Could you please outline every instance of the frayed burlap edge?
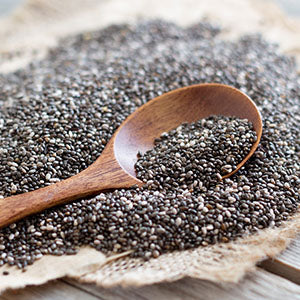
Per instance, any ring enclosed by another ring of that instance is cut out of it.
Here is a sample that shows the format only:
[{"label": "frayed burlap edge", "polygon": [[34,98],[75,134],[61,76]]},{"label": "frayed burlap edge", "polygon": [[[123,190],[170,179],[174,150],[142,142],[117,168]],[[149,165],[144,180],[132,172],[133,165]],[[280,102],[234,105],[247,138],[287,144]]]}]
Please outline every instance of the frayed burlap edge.
[{"label": "frayed burlap edge", "polygon": [[129,253],[125,253],[119,254],[108,257],[96,250],[90,247],[82,247],[76,255],[70,255],[56,256],[48,255],[43,257],[32,265],[28,266],[25,270],[18,269],[17,267],[5,265],[0,268],[0,294],[8,289],[15,289],[24,287],[28,285],[40,285],[54,279],[65,277],[65,276],[74,277],[82,276],[88,273],[97,271],[102,266],[112,260],[115,260]]},{"label": "frayed burlap edge", "polygon": [[107,287],[116,285],[129,286],[137,286],[155,283],[163,281],[173,281],[186,276],[218,282],[238,282],[247,272],[255,270],[255,265],[260,261],[268,257],[273,258],[285,249],[300,229],[300,211],[291,220],[284,223],[281,227],[265,229],[256,234],[245,237],[232,242],[213,245],[214,246],[201,247],[191,250],[181,251],[165,254],[156,259],[152,259],[146,262],[141,259],[134,259],[126,257],[112,261],[103,265],[98,271],[81,276],[71,276],[83,282],[95,283],[98,285]]},{"label": "frayed burlap edge", "polygon": [[276,256],[285,249],[300,229],[300,211],[291,220],[284,222],[280,227],[264,229],[255,234],[240,238],[233,242],[225,243],[183,251],[177,251],[162,255],[156,259],[145,260],[129,258],[129,252],[108,257],[92,248],[88,247],[81,248],[78,254],[69,256],[45,256],[27,268],[25,272],[15,267],[4,266],[0,268],[0,273],[9,272],[7,276],[1,275],[0,286],[0,294],[8,289],[22,288],[28,285],[39,285],[51,280],[67,276],[87,283],[94,283],[100,286],[109,287],[118,285],[127,286],[140,286],[165,281],[174,281],[187,276],[200,279],[210,280],[216,282],[237,282],[248,272],[256,270],[256,264],[267,257],[272,258]]}]

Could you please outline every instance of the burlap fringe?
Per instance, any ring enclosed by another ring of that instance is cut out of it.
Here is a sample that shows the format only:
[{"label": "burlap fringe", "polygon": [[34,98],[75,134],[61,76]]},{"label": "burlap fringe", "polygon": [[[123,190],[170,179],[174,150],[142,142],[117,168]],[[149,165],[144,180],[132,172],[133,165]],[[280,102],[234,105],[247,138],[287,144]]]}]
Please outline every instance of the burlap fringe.
[{"label": "burlap fringe", "polygon": [[[129,0],[125,1],[121,0],[100,1],[94,0],[29,0],[10,17],[0,20],[0,72],[10,72],[26,64],[33,58],[42,57],[48,48],[56,44],[59,38],[66,35],[100,28],[114,22],[134,21],[139,17],[158,17],[176,22],[182,25],[188,25],[206,17],[222,24],[226,29],[222,36],[231,38],[247,32],[260,31],[268,38],[279,42],[284,52],[296,55],[300,59],[300,21],[287,19],[278,8],[265,1],[256,0],[192,1],[182,1],[179,8],[173,10],[172,0],[149,1]],[[187,276],[221,282],[236,282],[243,277],[246,272],[255,270],[256,263],[267,257],[274,257],[284,250],[300,229],[300,213],[296,213],[292,220],[286,222],[279,228],[270,228],[253,235],[229,243],[197,248],[192,250],[170,253],[148,261],[128,258],[128,253],[111,257],[107,257],[93,248],[83,247],[76,256],[46,256],[36,262],[24,272],[14,267],[4,266],[0,268],[0,274],[5,271],[10,273],[6,276],[0,275],[0,293],[9,288],[19,288],[29,285],[40,285],[50,280],[66,276],[85,282],[94,283],[105,287],[117,285],[135,286],[164,281],[172,281]]]},{"label": "burlap fringe", "polygon": [[300,230],[300,211],[290,221],[286,221],[281,227],[262,230],[256,234],[241,238],[233,242],[220,244],[183,251],[178,251],[162,255],[158,258],[147,260],[129,258],[128,253],[107,257],[93,248],[83,247],[77,255],[67,256],[45,256],[27,268],[25,273],[15,267],[4,266],[0,268],[1,273],[5,271],[10,273],[6,276],[1,275],[0,286],[0,293],[9,288],[20,288],[30,285],[39,285],[51,280],[67,276],[83,282],[94,283],[100,286],[109,287],[117,285],[128,286],[138,286],[165,281],[173,281],[186,276],[218,282],[238,282],[247,272],[256,270],[255,264],[268,257],[273,258],[283,251]]}]

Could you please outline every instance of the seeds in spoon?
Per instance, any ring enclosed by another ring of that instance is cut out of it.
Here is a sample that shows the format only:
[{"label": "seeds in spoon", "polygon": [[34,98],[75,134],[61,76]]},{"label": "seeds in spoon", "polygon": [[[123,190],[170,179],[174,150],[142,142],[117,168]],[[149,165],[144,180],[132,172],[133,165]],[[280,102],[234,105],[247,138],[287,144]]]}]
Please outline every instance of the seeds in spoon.
[{"label": "seeds in spoon", "polygon": [[135,167],[138,178],[154,189],[164,190],[168,190],[179,187],[188,188],[191,190],[204,186],[208,188],[212,184],[216,184],[221,180],[223,176],[233,171],[237,166],[246,156],[250,151],[253,144],[257,140],[256,134],[251,123],[246,120],[242,120],[237,118],[220,116],[212,116],[191,124],[183,124],[167,133],[163,133],[160,138],[156,139],[154,148],[148,151],[143,155],[139,157]]}]

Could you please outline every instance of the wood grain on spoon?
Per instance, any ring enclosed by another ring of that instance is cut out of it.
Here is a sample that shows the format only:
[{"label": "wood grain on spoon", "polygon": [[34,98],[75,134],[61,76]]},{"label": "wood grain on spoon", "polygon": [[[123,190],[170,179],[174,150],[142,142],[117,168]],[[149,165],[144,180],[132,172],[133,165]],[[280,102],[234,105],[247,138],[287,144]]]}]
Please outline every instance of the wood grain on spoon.
[{"label": "wood grain on spoon", "polygon": [[142,182],[135,178],[135,172],[134,165],[137,159],[137,151],[144,152],[152,148],[154,139],[160,136],[162,132],[167,132],[185,122],[193,122],[211,115],[218,115],[231,116],[249,120],[253,125],[257,135],[257,140],[253,145],[249,153],[234,171],[223,177],[229,177],[240,169],[256,150],[262,134],[262,123],[259,111],[250,98],[237,89],[225,85],[213,84],[199,84],[178,89],[162,95],[144,104],[124,121],[115,133],[98,159],[90,166],[79,174],[57,183],[34,191],[6,198],[0,200],[0,227],[5,226],[22,218],[54,206],[87,196],[91,196],[103,190],[118,188],[127,188],[136,184],[140,186]]}]

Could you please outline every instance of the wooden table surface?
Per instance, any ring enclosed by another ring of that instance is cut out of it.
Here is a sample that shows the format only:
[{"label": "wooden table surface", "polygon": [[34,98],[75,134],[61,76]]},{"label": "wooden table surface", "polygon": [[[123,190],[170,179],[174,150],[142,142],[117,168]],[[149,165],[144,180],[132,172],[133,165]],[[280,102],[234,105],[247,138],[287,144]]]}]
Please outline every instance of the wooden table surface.
[{"label": "wooden table surface", "polygon": [[127,300],[133,300],[137,299],[148,300],[182,299],[187,300],[197,299],[202,300],[255,300],[265,299],[280,300],[289,300],[300,299],[300,235],[283,254],[273,260],[266,260],[260,264],[257,271],[247,275],[239,284],[217,284],[207,281],[189,278],[185,278],[171,283],[165,283],[157,284],[136,288],[129,288],[125,289],[120,287],[106,289],[87,284],[81,284],[73,280],[67,279],[62,279],[50,282],[41,286],[32,286],[15,291],[8,291],[0,296],[0,300],[65,300],[69,299],[92,300],[100,299]]}]

